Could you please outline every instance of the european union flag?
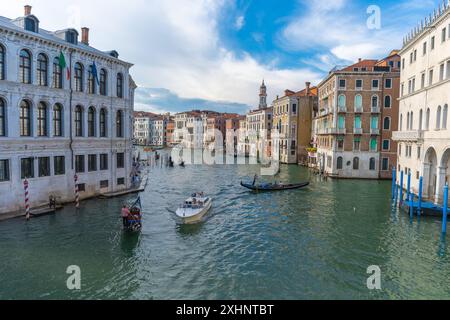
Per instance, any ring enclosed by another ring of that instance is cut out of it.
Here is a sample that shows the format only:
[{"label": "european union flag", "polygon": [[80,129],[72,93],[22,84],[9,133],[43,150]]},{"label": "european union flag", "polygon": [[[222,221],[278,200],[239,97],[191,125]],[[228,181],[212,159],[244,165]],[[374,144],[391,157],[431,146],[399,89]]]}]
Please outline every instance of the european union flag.
[{"label": "european union flag", "polygon": [[97,84],[100,85],[98,75],[97,68],[95,62],[95,60],[92,67],[92,71],[94,78],[95,79],[96,79]]}]

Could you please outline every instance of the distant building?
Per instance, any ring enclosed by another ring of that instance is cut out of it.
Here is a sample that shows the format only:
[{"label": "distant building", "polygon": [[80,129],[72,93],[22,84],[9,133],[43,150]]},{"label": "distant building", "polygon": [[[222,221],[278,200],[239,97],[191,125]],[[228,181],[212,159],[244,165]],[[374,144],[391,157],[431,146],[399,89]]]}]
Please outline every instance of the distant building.
[{"label": "distant building", "polygon": [[314,122],[314,140],[317,151],[317,165],[321,171],[329,176],[339,178],[365,178],[370,179],[389,178],[391,174],[391,168],[396,165],[397,144],[391,140],[392,132],[397,130],[398,104],[398,92],[400,72],[400,58],[396,51],[392,51],[389,56],[381,60],[360,60],[356,63],[342,69],[334,69],[319,85],[319,107]]},{"label": "distant building", "polygon": [[[446,183],[450,183],[450,135],[448,118],[450,95],[450,8],[448,4],[443,4],[433,15],[423,21],[418,29],[417,28],[404,39],[403,47],[399,52],[402,62],[400,93],[400,116],[398,132],[394,132],[394,140],[399,143],[398,150],[399,160],[397,168],[398,172],[403,171],[405,175],[411,173],[413,191],[418,194],[419,178],[423,176],[423,197],[436,202],[443,202],[443,189]],[[404,188],[406,189],[408,179],[404,178]]]},{"label": "distant building", "polygon": [[[24,178],[29,180],[29,197],[31,206],[48,205],[49,195],[55,196],[59,202],[72,202],[75,197],[75,174],[78,179],[77,183],[81,199],[104,193],[125,190],[131,187],[131,174],[133,169],[132,148],[134,93],[136,86],[129,73],[132,64],[119,59],[116,51],[101,51],[89,46],[89,28],[82,28],[80,41],[78,30],[68,29],[52,32],[40,28],[40,21],[31,12],[31,6],[25,6],[24,16],[14,19],[0,17],[0,195],[0,213],[24,209]],[[98,72],[98,84],[94,74],[94,61]]]}]

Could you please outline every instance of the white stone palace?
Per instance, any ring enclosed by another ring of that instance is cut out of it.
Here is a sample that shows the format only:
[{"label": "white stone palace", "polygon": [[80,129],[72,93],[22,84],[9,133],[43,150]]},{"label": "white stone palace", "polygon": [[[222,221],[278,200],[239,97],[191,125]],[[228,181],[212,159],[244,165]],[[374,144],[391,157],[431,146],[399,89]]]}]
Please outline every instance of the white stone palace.
[{"label": "white stone palace", "polygon": [[75,181],[73,176],[77,175],[81,199],[99,194],[129,189],[131,185],[132,157],[132,117],[135,85],[129,73],[132,64],[120,60],[116,51],[104,52],[89,46],[89,29],[83,27],[81,41],[76,29],[68,29],[52,32],[41,29],[38,18],[32,14],[30,6],[25,6],[24,16],[14,19],[0,17],[0,213],[22,210],[24,206],[24,179],[28,178],[30,203],[33,208],[48,203],[49,195],[55,196],[58,202],[70,202],[74,200]]},{"label": "white stone palace", "polygon": [[[399,142],[398,151],[399,156],[398,171],[402,171],[406,174],[411,173],[414,192],[418,193],[419,179],[423,175],[424,190],[424,197],[437,202],[442,202],[444,185],[449,182],[450,174],[449,167],[450,161],[450,135],[448,119],[448,105],[450,101],[450,4],[443,2],[437,10],[418,25],[404,40],[404,44],[400,53],[402,60],[400,100],[400,110],[399,131],[394,134],[393,139]],[[405,174],[404,186],[406,189],[407,181]]]}]

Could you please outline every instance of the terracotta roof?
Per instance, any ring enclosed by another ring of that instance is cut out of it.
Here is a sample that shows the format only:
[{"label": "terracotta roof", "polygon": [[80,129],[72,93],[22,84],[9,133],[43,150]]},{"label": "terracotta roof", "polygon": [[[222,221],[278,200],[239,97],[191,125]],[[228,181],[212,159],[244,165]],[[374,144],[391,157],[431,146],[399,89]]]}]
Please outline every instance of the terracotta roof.
[{"label": "terracotta roof", "polygon": [[371,71],[378,61],[379,60],[365,59],[367,60],[362,60],[352,65],[346,67],[338,71],[353,71],[355,67],[360,69],[363,68],[367,68],[367,71]]}]

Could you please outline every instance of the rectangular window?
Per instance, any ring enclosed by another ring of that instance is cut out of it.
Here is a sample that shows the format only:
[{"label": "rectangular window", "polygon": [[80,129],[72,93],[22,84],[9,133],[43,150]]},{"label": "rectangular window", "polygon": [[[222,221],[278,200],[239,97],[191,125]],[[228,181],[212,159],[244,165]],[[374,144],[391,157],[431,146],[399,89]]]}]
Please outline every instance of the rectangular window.
[{"label": "rectangular window", "polygon": [[402,70],[404,70],[405,66],[405,60],[403,57],[402,64]]},{"label": "rectangular window", "polygon": [[297,113],[297,105],[295,104],[293,104],[292,113],[295,114]]},{"label": "rectangular window", "polygon": [[101,189],[106,188],[110,187],[109,186],[109,181],[107,180],[102,180],[104,181],[100,181],[100,187]]},{"label": "rectangular window", "polygon": [[54,174],[57,175],[64,175],[65,173],[65,157],[63,156],[58,156],[54,157]]},{"label": "rectangular window", "polygon": [[376,138],[372,138],[370,142],[370,149],[372,152],[376,152],[378,151],[377,140]]},{"label": "rectangular window", "polygon": [[117,153],[117,168],[123,168],[125,167],[124,160],[124,153]]},{"label": "rectangular window", "polygon": [[417,147],[417,159],[420,159],[421,157],[421,147]]},{"label": "rectangular window", "polygon": [[430,44],[431,50],[434,50],[435,46],[435,38],[434,35],[431,39],[431,46]]},{"label": "rectangular window", "polygon": [[77,155],[75,158],[75,169],[76,173],[84,173],[85,171],[85,159],[84,155]]},{"label": "rectangular window", "polygon": [[354,143],[353,150],[356,151],[360,151],[360,140],[361,139],[358,138],[354,139]]},{"label": "rectangular window", "polygon": [[21,159],[21,179],[32,178],[34,178],[34,158],[25,158]]},{"label": "rectangular window", "polygon": [[379,87],[379,80],[375,80],[377,79],[373,80],[372,81],[372,89],[378,89]]},{"label": "rectangular window", "polygon": [[385,88],[387,89],[391,89],[392,87],[392,79],[385,79]]},{"label": "rectangular window", "polygon": [[337,147],[338,151],[342,151],[344,148],[344,139],[341,137],[340,136],[337,140]]},{"label": "rectangular window", "polygon": [[339,79],[339,85],[340,89],[345,89],[346,87],[346,81],[345,79],[341,79],[340,81]]},{"label": "rectangular window", "polygon": [[345,116],[343,115],[339,115],[338,118],[338,128],[341,129],[345,129]]},{"label": "rectangular window", "polygon": [[443,30],[442,28],[441,41],[444,42],[445,42],[447,37],[446,36],[446,28],[444,28]]},{"label": "rectangular window", "polygon": [[50,158],[48,157],[42,157],[38,158],[38,173],[39,177],[46,177],[50,176]]},{"label": "rectangular window", "polygon": [[446,66],[446,79],[450,79],[450,61],[447,61]]},{"label": "rectangular window", "polygon": [[382,171],[388,171],[389,169],[389,159],[387,158],[383,158],[382,161]]},{"label": "rectangular window", "polygon": [[88,155],[88,172],[98,171],[97,170],[97,155],[93,154],[95,155]]},{"label": "rectangular window", "polygon": [[426,77],[425,73],[422,73],[421,76],[421,88],[423,89],[425,86],[425,77]]},{"label": "rectangular window", "polygon": [[423,55],[426,55],[427,51],[427,42],[424,42],[423,45]]},{"label": "rectangular window", "polygon": [[100,169],[101,171],[108,170],[108,154],[100,154]]},{"label": "rectangular window", "polygon": [[356,84],[355,86],[357,90],[361,90],[363,86],[363,80],[356,80]]},{"label": "rectangular window", "polygon": [[417,59],[417,50],[414,50],[414,63]]},{"label": "rectangular window", "polygon": [[0,160],[0,182],[10,181],[9,164],[9,160]]},{"label": "rectangular window", "polygon": [[433,83],[433,77],[434,73],[433,75],[433,70],[430,70],[429,73],[429,85],[430,87]]},{"label": "rectangular window", "polygon": [[117,185],[125,185],[125,178],[118,178],[117,181]]},{"label": "rectangular window", "polygon": [[78,191],[81,192],[85,192],[86,190],[86,186],[83,182],[83,184],[78,184]]},{"label": "rectangular window", "polygon": [[443,64],[440,65],[439,80],[442,81],[444,80],[444,73],[445,65]]},{"label": "rectangular window", "polygon": [[383,140],[383,151],[389,151],[390,147],[390,141],[388,140]]}]

